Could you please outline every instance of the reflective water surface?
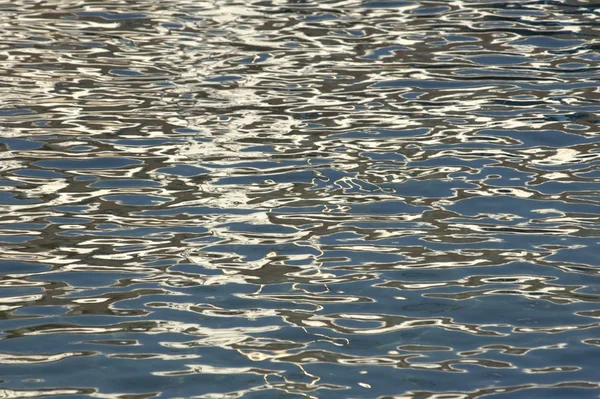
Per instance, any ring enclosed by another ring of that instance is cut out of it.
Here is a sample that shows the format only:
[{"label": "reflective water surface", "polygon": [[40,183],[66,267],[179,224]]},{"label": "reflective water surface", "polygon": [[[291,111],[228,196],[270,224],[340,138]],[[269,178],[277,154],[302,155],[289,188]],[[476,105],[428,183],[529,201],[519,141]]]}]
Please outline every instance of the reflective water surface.
[{"label": "reflective water surface", "polygon": [[139,0],[11,0],[0,4],[0,397],[129,398],[497,398],[599,398],[600,340],[600,89],[600,7],[592,1],[259,0],[255,1]]}]

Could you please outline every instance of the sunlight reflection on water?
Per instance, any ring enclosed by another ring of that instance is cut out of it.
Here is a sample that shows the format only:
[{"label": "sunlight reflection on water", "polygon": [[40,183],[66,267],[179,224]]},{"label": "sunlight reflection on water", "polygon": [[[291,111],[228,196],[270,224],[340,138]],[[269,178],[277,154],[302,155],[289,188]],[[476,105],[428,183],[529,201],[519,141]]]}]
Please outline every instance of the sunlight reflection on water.
[{"label": "sunlight reflection on water", "polygon": [[0,159],[0,316],[0,397],[195,398],[441,398],[518,397],[597,398],[600,392],[597,374],[599,301],[598,272],[600,195],[597,7],[586,1],[306,1],[203,2],[180,0],[43,1],[18,0],[0,5]]}]

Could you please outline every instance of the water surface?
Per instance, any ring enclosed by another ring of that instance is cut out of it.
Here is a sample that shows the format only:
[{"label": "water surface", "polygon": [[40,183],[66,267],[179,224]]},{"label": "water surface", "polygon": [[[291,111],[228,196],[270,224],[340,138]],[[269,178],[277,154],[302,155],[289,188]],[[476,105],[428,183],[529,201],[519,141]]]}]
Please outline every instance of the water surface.
[{"label": "water surface", "polygon": [[0,4],[0,397],[120,398],[405,398],[598,398],[600,342],[600,172],[599,7],[588,1],[207,1],[173,0],[50,1],[16,0]]}]

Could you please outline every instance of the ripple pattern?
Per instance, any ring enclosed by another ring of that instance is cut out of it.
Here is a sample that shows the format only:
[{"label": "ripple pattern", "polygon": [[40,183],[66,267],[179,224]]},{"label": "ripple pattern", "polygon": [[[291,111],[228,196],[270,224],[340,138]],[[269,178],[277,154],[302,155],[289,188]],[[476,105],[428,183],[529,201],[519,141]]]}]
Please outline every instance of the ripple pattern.
[{"label": "ripple pattern", "polygon": [[411,399],[598,398],[600,341],[600,90],[600,7],[589,1],[248,0],[108,0],[17,0],[0,4],[0,397],[121,398],[350,398]]}]

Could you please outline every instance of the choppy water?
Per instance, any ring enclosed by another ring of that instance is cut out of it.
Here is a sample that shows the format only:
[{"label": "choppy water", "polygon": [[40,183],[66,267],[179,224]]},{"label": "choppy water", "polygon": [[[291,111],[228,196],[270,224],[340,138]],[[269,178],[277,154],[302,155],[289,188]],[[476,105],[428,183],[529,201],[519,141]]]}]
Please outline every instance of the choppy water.
[{"label": "choppy water", "polygon": [[118,1],[22,0],[0,3],[0,284],[0,397],[193,398],[598,398],[600,394],[600,221],[599,42],[600,7],[592,1],[262,1],[122,0]]}]

